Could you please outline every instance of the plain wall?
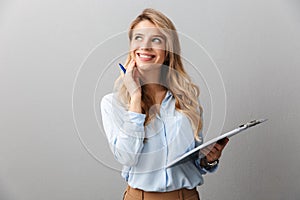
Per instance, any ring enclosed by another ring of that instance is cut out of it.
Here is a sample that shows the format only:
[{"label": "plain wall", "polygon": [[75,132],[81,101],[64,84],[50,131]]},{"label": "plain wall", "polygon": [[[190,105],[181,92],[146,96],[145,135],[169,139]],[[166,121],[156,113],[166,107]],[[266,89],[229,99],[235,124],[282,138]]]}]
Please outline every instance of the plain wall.
[{"label": "plain wall", "polygon": [[[267,123],[251,130],[245,134],[232,138],[222,157],[217,173],[205,175],[205,184],[198,188],[202,200],[214,199],[237,200],[243,199],[274,200],[285,199],[294,200],[299,199],[300,169],[300,137],[298,130],[300,115],[300,86],[298,82],[300,77],[300,3],[295,0],[241,1],[230,0],[224,1],[144,1],[103,1],[78,0],[74,1],[0,0],[0,92],[1,96],[0,113],[0,200],[31,200],[35,199],[52,200],[79,200],[120,199],[126,184],[121,177],[118,164],[114,162],[102,133],[96,136],[96,127],[97,106],[93,108],[98,102],[84,96],[92,97],[94,88],[88,86],[98,84],[98,96],[111,91],[114,77],[119,70],[105,71],[105,76],[101,77],[101,70],[94,73],[104,62],[100,55],[123,55],[127,48],[127,41],[121,40],[130,23],[145,7],[155,8],[166,14],[175,24],[179,32],[186,34],[204,47],[216,64],[224,84],[226,99],[226,117],[221,131],[228,131],[241,123],[256,118],[269,118]],[[202,94],[206,116],[211,116],[208,90],[203,86]],[[182,49],[185,54],[196,57],[201,52],[191,51],[186,46]],[[84,65],[92,66],[86,72],[80,71]],[[97,47],[97,55],[90,53]],[[208,126],[209,120],[205,120],[205,130]],[[84,111],[96,111],[95,115]],[[119,41],[125,41],[115,45]]]}]

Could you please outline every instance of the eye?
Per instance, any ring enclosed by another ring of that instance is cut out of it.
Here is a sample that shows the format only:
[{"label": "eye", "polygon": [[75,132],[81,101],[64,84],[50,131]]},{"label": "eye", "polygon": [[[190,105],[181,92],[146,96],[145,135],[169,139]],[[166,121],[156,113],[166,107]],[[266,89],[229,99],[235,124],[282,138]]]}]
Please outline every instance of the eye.
[{"label": "eye", "polygon": [[157,37],[155,38],[154,39],[153,37],[152,42],[158,43],[161,43],[162,41],[163,40]]},{"label": "eye", "polygon": [[142,39],[142,37],[138,35],[134,37],[134,40],[141,41]]}]

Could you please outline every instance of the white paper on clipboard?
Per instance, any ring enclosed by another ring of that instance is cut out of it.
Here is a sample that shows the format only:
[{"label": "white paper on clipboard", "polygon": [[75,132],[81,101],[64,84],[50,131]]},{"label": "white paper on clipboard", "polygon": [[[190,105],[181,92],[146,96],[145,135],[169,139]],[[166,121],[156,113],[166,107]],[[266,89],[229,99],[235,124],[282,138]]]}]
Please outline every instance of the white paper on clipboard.
[{"label": "white paper on clipboard", "polygon": [[241,125],[237,128],[230,131],[212,139],[202,144],[190,151],[184,154],[178,158],[170,162],[166,167],[167,168],[171,167],[175,165],[183,163],[191,159],[195,159],[198,157],[199,153],[200,150],[212,144],[214,144],[220,140],[227,137],[228,138],[237,134],[247,129],[256,125],[264,122],[268,120],[266,119],[261,119],[259,120],[253,120],[245,124]]}]

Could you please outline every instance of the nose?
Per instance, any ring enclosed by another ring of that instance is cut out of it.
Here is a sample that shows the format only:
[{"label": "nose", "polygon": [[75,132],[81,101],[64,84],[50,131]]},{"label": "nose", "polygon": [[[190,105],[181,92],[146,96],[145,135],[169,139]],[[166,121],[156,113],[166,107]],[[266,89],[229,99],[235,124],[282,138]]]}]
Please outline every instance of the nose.
[{"label": "nose", "polygon": [[144,39],[140,46],[140,49],[143,50],[151,50],[152,48],[150,39]]}]

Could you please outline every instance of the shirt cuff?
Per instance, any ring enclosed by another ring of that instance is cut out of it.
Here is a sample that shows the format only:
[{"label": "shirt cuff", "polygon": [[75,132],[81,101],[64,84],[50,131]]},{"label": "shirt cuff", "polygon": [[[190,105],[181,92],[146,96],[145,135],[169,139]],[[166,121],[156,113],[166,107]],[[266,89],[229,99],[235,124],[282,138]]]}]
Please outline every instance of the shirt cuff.
[{"label": "shirt cuff", "polygon": [[129,119],[127,120],[137,124],[138,125],[143,125],[146,117],[146,115],[141,113],[131,112],[133,111],[128,111],[127,114],[128,115],[124,117],[127,119]]},{"label": "shirt cuff", "polygon": [[145,134],[144,131],[144,123],[146,116],[145,114],[128,111],[125,115],[123,121],[124,119],[124,122],[122,128],[123,129],[122,132],[127,136],[129,136],[141,139],[142,137],[143,139]]},{"label": "shirt cuff", "polygon": [[215,165],[215,166],[208,170],[203,167],[201,167],[200,162],[201,164],[201,159],[202,159],[200,156],[199,158],[195,160],[195,164],[198,168],[199,169],[201,174],[211,173],[215,172],[218,168],[219,164]]}]

